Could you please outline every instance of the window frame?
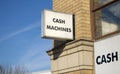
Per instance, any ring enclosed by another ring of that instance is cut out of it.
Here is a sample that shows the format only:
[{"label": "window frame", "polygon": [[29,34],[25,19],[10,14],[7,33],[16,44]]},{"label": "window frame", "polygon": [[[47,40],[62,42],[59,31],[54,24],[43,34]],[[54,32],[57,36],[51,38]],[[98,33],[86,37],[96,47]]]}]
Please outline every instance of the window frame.
[{"label": "window frame", "polygon": [[114,0],[100,6],[96,7],[94,7],[94,0],[90,0],[90,10],[91,14],[90,12],[91,16],[90,19],[91,17],[91,24],[92,38],[93,40],[97,40],[100,39],[111,36],[112,35],[120,33],[120,30],[115,31],[101,36],[97,37],[95,37],[95,12],[96,12],[110,5],[119,1],[120,0]]}]

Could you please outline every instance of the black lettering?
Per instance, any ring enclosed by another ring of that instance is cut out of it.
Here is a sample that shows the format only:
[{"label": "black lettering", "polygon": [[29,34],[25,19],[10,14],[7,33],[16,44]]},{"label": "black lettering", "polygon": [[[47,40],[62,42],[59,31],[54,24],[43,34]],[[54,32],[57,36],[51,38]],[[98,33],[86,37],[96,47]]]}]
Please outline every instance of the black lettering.
[{"label": "black lettering", "polygon": [[67,29],[68,28],[63,28],[63,32],[64,30],[66,33]]},{"label": "black lettering", "polygon": [[60,22],[65,24],[65,20],[60,20],[62,21]]},{"label": "black lettering", "polygon": [[69,28],[67,28],[67,32],[69,32]]},{"label": "black lettering", "polygon": [[65,24],[65,20],[54,18],[53,17],[53,22],[56,23],[61,23]]},{"label": "black lettering", "polygon": [[96,59],[96,63],[99,65],[102,63],[99,61],[100,57],[99,55]]},{"label": "black lettering", "polygon": [[102,55],[102,58],[101,65],[104,61],[106,64],[106,59],[105,55]]},{"label": "black lettering", "polygon": [[51,29],[51,26],[47,25],[47,29]]},{"label": "black lettering", "polygon": [[58,27],[56,26],[55,25],[54,30],[58,30]]},{"label": "black lettering", "polygon": [[60,23],[58,19],[56,19],[56,22]]},{"label": "black lettering", "polygon": [[118,52],[113,52],[115,53],[111,52],[113,53],[109,53],[105,55],[98,56],[96,59],[96,63],[99,65],[104,63],[108,63],[116,61],[118,61]]},{"label": "black lettering", "polygon": [[71,32],[71,28],[70,27],[68,32]]},{"label": "black lettering", "polygon": [[57,27],[57,30],[61,30],[61,27]]},{"label": "black lettering", "polygon": [[[116,59],[117,62],[118,60],[118,52],[116,52],[114,53],[116,54],[112,53],[112,61],[113,63]],[[114,59],[115,59],[115,60],[114,60]]]},{"label": "black lettering", "polygon": [[49,29],[59,31],[71,32],[71,28],[66,28],[62,27],[54,26],[47,25],[47,29]]},{"label": "black lettering", "polygon": [[53,18],[53,22],[56,22],[55,19],[56,18]]},{"label": "black lettering", "polygon": [[107,56],[107,63],[110,63],[111,62],[111,58],[110,55],[112,54],[108,53]]}]

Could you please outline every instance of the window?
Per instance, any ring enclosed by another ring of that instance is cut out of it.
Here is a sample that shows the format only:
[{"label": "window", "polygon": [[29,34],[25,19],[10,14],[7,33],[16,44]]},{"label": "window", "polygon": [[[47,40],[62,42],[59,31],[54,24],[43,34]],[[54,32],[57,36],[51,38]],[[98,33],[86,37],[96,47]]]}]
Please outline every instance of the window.
[{"label": "window", "polygon": [[94,7],[96,8],[106,4],[112,1],[115,1],[113,0],[94,0]]},{"label": "window", "polygon": [[94,7],[93,12],[94,14],[94,18],[95,22],[94,20],[95,27],[94,28],[95,34],[95,38],[96,38],[109,34],[120,30],[120,0],[94,0]]}]

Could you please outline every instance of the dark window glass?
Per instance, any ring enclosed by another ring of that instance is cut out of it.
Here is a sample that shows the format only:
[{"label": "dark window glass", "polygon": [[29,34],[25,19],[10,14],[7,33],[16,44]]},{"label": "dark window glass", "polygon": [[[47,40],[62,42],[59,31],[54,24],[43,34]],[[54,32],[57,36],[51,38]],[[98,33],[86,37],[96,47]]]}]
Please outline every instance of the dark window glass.
[{"label": "dark window glass", "polygon": [[94,4],[95,8],[99,7],[108,3],[112,1],[115,1],[113,0],[94,0]]},{"label": "dark window glass", "polygon": [[120,1],[119,1],[115,3],[110,5],[95,12],[95,37],[99,37],[113,32],[120,30]]}]

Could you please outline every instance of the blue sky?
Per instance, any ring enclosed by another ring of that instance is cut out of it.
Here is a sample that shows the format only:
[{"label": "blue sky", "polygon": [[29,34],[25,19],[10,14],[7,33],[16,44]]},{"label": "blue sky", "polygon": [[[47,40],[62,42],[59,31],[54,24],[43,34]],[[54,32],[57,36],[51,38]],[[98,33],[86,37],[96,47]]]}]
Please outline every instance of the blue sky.
[{"label": "blue sky", "polygon": [[41,11],[44,9],[51,9],[52,7],[52,0],[0,0],[0,64],[5,65],[24,65],[28,70],[33,71],[47,70],[50,69],[50,62],[49,57],[46,52],[47,50],[51,49],[52,45],[52,41],[47,39],[42,39],[41,36],[41,31],[40,27],[41,23]]}]

